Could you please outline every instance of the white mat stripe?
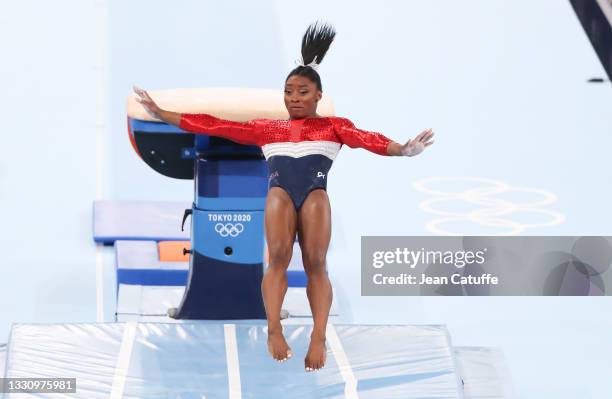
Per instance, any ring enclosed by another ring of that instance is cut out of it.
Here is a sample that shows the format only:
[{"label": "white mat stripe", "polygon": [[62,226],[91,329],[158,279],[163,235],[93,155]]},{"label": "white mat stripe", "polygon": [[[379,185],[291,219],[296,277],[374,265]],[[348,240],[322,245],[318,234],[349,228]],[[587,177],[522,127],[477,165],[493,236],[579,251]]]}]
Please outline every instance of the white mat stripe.
[{"label": "white mat stripe", "polygon": [[118,357],[112,384],[110,399],[121,399],[123,396],[126,379],[130,364],[137,328],[137,322],[126,322]]},{"label": "white mat stripe", "polygon": [[229,399],[241,399],[241,384],[240,377],[239,362],[235,324],[224,324],[224,331],[227,367],[229,387]]},{"label": "white mat stripe", "polygon": [[345,398],[354,399],[358,399],[357,384],[357,380],[353,372],[347,356],[342,346],[341,342],[333,325],[334,324],[328,323],[326,331],[326,336],[342,377],[345,383],[345,388],[344,390]]}]

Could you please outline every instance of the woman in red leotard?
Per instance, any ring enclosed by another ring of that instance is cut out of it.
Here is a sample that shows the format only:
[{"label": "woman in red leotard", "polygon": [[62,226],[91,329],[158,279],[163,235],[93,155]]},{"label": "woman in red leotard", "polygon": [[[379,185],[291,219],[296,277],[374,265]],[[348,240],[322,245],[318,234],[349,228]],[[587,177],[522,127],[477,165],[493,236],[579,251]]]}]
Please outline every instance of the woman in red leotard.
[{"label": "woman in red leotard", "polygon": [[301,49],[302,57],[300,65],[290,72],[285,82],[285,105],[289,113],[289,120],[256,119],[244,123],[220,119],[208,114],[183,114],[160,109],[145,91],[135,87],[139,102],[154,117],[190,132],[225,137],[238,143],[260,146],[269,165],[270,183],[264,214],[265,233],[269,254],[269,265],[263,278],[262,289],[268,324],[268,347],[271,354],[277,361],[285,361],[293,355],[282,333],[280,318],[281,307],[288,286],[286,271],[290,262],[296,234],[301,248],[304,268],[308,278],[307,291],[314,322],[309,348],[304,361],[306,371],[318,370],[323,367],[326,359],[325,332],[332,299],[332,290],[326,267],[326,256],[331,236],[331,216],[329,200],[326,191],[327,174],[335,157],[343,144],[353,148],[362,148],[382,156],[415,156],[433,143],[431,129],[425,130],[402,146],[379,133],[357,129],[349,119],[338,117],[321,117],[316,112],[318,102],[322,96],[321,79],[316,69],[324,57],[335,36],[335,30],[329,25],[319,25],[315,23],[309,27],[303,37]]}]

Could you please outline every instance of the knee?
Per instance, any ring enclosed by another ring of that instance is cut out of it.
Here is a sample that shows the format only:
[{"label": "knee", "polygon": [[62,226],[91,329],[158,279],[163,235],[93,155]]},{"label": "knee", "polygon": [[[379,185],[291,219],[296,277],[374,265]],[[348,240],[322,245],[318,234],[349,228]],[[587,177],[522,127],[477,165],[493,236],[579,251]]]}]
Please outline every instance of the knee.
[{"label": "knee", "polygon": [[279,242],[275,243],[271,243],[268,245],[269,257],[269,266],[272,267],[286,268],[290,262],[292,256],[293,248],[293,243],[286,243]]},{"label": "knee", "polygon": [[307,250],[303,251],[302,258],[304,266],[305,271],[308,276],[326,273],[326,255],[324,251],[316,250]]}]

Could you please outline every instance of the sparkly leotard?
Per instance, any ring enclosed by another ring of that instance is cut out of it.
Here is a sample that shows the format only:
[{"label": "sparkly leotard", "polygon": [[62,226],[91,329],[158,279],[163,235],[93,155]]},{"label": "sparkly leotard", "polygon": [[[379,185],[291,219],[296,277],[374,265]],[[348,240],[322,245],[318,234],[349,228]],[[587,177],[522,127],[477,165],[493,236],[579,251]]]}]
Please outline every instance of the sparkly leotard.
[{"label": "sparkly leotard", "polygon": [[257,145],[261,148],[269,166],[269,187],[280,187],[288,193],[294,204],[296,211],[300,209],[308,194],[315,189],[326,189],[327,175],[336,156],[343,143],[352,148],[362,148],[380,155],[388,155],[386,149],[391,140],[382,134],[358,129],[350,120],[340,117],[313,117],[289,120],[256,119],[246,122],[236,122],[217,118],[208,114],[182,114],[179,127],[186,131],[226,138],[238,143],[248,145]]}]

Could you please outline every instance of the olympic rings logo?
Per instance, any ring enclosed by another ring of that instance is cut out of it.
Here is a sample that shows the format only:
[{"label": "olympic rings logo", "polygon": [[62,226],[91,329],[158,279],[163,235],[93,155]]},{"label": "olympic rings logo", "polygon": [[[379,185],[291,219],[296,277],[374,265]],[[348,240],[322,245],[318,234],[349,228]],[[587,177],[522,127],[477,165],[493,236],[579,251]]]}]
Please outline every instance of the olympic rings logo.
[{"label": "olympic rings logo", "polygon": [[[558,212],[539,208],[552,204],[557,201],[556,195],[543,190],[523,187],[513,187],[493,179],[474,177],[435,177],[422,179],[414,183],[413,187],[419,191],[437,196],[420,203],[419,207],[424,211],[441,217],[426,223],[425,228],[434,233],[444,235],[467,235],[463,233],[443,228],[444,225],[456,222],[466,222],[484,226],[507,229],[506,231],[498,234],[487,234],[491,235],[518,235],[528,228],[546,227],[562,224],[565,220],[565,216]],[[454,191],[436,190],[428,186],[438,183],[470,183],[477,183],[480,187],[473,188],[462,191]],[[542,197],[532,202],[516,202],[494,197],[504,193],[520,193]],[[441,209],[443,204],[458,201],[464,202],[460,205],[477,205],[478,209],[460,212]],[[522,223],[509,216],[519,213],[545,216],[546,220],[536,223]]]},{"label": "olympic rings logo", "polygon": [[222,224],[224,223],[217,223],[214,228],[217,233],[222,237],[228,237],[226,236],[236,237],[244,231],[244,226],[242,223],[238,223],[234,224],[230,223]]}]

